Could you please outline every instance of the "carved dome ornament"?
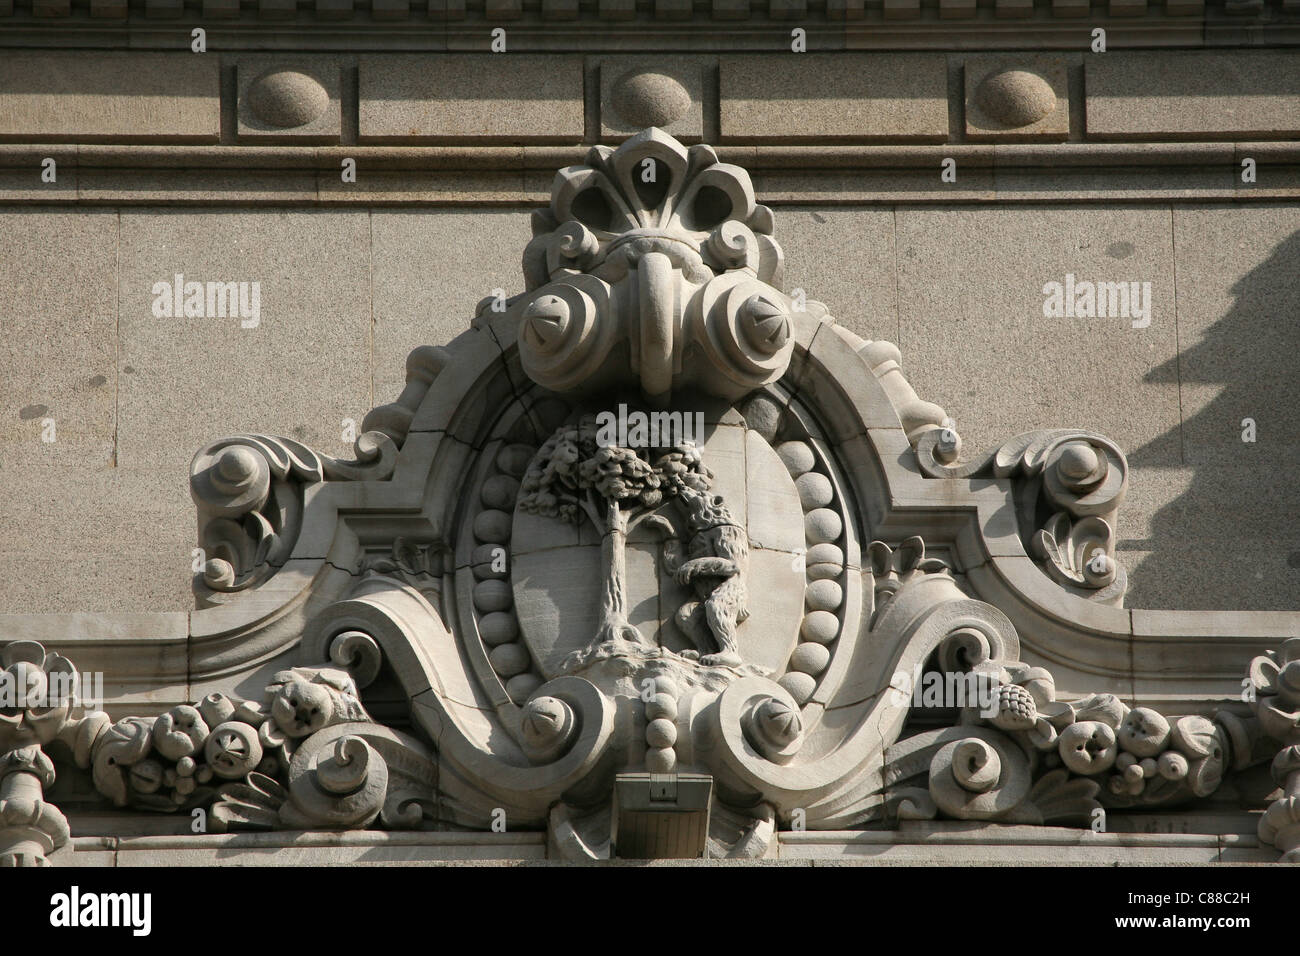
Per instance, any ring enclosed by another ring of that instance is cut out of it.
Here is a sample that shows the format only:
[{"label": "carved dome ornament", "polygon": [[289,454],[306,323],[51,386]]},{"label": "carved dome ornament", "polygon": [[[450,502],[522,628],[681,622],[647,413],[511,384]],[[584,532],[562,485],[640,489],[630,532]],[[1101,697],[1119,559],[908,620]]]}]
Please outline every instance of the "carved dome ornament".
[{"label": "carved dome ornament", "polygon": [[[1097,632],[1083,624],[1121,611],[1125,577],[1115,555],[1115,516],[1127,489],[1128,462],[1110,440],[1076,429],[1027,433],[970,460],[943,409],[919,398],[903,376],[898,349],[839,327],[822,306],[781,292],[781,250],[745,171],[651,129],[559,172],[523,257],[526,292],[485,303],[467,331],[445,346],[415,349],[401,397],[367,415],[354,462],[329,459],[290,439],[251,435],[214,442],[195,455],[190,479],[206,561],[195,575],[196,623],[218,637],[193,642],[191,680],[225,688],[156,717],[122,717],[34,699],[0,709],[0,809],[0,847],[0,862],[39,863],[69,839],[62,814],[42,797],[54,771],[42,748],[60,739],[115,807],[163,813],[205,807],[217,830],[491,827],[503,813],[510,829],[546,829],[562,855],[770,855],[778,828],[849,829],[923,818],[1089,827],[1099,810],[1179,805],[1210,795],[1226,774],[1269,760],[1288,794],[1266,816],[1260,834],[1292,858],[1300,841],[1294,806],[1300,773],[1295,640],[1250,664],[1254,705],[1180,717],[1079,686],[1102,675],[1131,689],[1135,668],[1110,673],[1084,657]],[[622,824],[660,774],[674,775],[680,799],[653,812],[695,814],[695,843],[639,843]],[[73,671],[70,661],[27,640],[0,648],[5,684],[39,692]],[[385,674],[409,699],[411,734],[375,722],[364,697]],[[956,725],[907,733],[909,713],[953,702],[926,698],[935,681],[962,697]]]},{"label": "carved dome ornament", "polygon": [[687,113],[692,103],[690,94],[680,81],[667,74],[646,70],[632,70],[616,78],[611,91],[611,103],[619,119],[630,127],[667,127]]},{"label": "carved dome ornament", "polygon": [[258,118],[272,127],[286,129],[308,125],[320,117],[329,104],[329,94],[321,83],[309,75],[289,69],[271,69],[257,77],[250,85],[247,92],[247,102],[250,110]]},{"label": "carved dome ornament", "polygon": [[1034,72],[1021,69],[1011,69],[993,72],[982,80],[976,91],[976,103],[991,118],[1011,128],[1029,127],[1046,117],[1057,107],[1057,97],[1049,82]]}]

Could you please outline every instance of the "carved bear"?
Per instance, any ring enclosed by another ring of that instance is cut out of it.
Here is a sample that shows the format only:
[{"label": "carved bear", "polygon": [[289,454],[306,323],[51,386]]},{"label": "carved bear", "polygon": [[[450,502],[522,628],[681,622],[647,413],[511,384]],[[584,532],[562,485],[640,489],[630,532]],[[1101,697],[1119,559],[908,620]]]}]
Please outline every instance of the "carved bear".
[{"label": "carved bear", "polygon": [[675,616],[677,626],[696,644],[696,650],[685,652],[683,656],[700,660],[701,664],[734,666],[741,663],[737,640],[737,626],[748,618],[746,583],[748,544],[747,532],[736,523],[720,496],[711,496],[686,489],[679,498],[686,511],[690,537],[686,549],[686,560],[679,564],[676,553],[670,550],[666,555],[666,566],[680,584],[693,588],[699,600],[684,603]]}]

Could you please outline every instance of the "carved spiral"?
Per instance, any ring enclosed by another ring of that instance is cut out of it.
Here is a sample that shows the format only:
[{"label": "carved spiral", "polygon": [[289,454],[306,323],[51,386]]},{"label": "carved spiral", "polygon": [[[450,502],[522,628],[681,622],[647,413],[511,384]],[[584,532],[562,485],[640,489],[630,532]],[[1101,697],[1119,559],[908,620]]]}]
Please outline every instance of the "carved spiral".
[{"label": "carved spiral", "polygon": [[730,274],[712,281],[702,289],[692,304],[691,315],[694,337],[711,367],[735,384],[742,394],[774,381],[784,374],[793,352],[793,325],[790,315],[791,304],[787,297],[774,288],[744,275]]},{"label": "carved spiral", "polygon": [[325,792],[337,795],[351,794],[362,786],[371,772],[371,760],[377,758],[366,742],[358,737],[344,737],[336,741],[333,753],[317,764],[317,782]]},{"label": "carved spiral", "polygon": [[191,472],[191,492],[195,500],[208,514],[219,517],[237,517],[263,506],[268,498],[272,474],[269,462],[260,452],[245,444],[227,444],[221,447],[206,449],[197,455]]},{"label": "carved spiral", "polygon": [[741,222],[729,219],[713,231],[703,245],[703,253],[722,270],[732,269],[751,264],[748,260],[752,259],[757,261],[757,239],[753,232]]},{"label": "carved spiral", "polygon": [[952,755],[952,763],[951,767],[954,779],[965,790],[972,793],[986,793],[996,785],[1001,774],[1001,761],[996,751],[986,742],[977,738],[968,738],[957,743]]},{"label": "carved spiral", "polygon": [[1075,434],[1060,438],[1048,445],[1042,454],[1043,488],[1049,500],[1077,517],[1112,514],[1123,501],[1127,486],[1127,461],[1115,443],[1098,436]]},{"label": "carved spiral", "polygon": [[939,808],[946,814],[957,819],[978,820],[994,819],[1007,813],[1020,804],[1029,793],[1031,782],[1031,767],[1025,754],[1010,738],[995,732],[984,733],[949,742],[936,753],[931,762],[929,785],[931,794]]},{"label": "carved spiral", "polygon": [[608,316],[610,305],[609,286],[597,279],[581,276],[574,278],[574,283],[564,282],[551,283],[533,295],[523,308],[518,334],[519,353],[526,375],[545,387],[561,392],[584,383],[599,371],[614,342],[615,323]]},{"label": "carved spiral", "polygon": [[346,733],[334,735],[327,732],[307,739],[294,756],[289,772],[289,802],[281,810],[281,819],[290,826],[348,828],[363,827],[376,818],[383,808],[387,797],[389,770],[384,758],[361,737]]},{"label": "carved spiral", "polygon": [[376,641],[371,635],[359,630],[348,630],[339,633],[331,639],[329,647],[329,657],[332,662],[346,668],[352,676],[358,688],[365,688],[377,678],[382,662],[382,653]]},{"label": "carved spiral", "polygon": [[599,241],[594,233],[582,223],[571,220],[562,225],[548,237],[547,248],[547,262],[549,275],[554,279],[563,269],[585,269],[599,248]]}]

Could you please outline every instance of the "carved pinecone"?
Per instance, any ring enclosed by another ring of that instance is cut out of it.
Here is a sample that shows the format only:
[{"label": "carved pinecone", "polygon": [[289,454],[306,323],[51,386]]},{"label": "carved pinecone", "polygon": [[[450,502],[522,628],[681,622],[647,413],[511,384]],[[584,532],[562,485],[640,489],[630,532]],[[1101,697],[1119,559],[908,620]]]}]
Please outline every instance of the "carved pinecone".
[{"label": "carved pinecone", "polygon": [[1008,731],[1020,731],[1032,729],[1037,718],[1036,706],[1032,695],[1023,686],[1004,684],[998,688],[998,711],[992,722],[997,728]]}]

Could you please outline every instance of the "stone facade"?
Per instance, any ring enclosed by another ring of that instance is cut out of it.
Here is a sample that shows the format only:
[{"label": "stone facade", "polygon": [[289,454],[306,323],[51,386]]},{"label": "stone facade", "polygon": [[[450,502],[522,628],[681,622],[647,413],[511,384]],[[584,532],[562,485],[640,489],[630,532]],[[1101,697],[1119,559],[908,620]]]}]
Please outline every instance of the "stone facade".
[{"label": "stone facade", "polygon": [[[8,479],[0,664],[18,700],[0,711],[0,860],[13,863],[207,863],[274,856],[283,863],[628,857],[1143,862],[1289,862],[1296,849],[1300,540],[1291,485],[1300,178],[1300,14],[1292,4],[769,4],[541,6],[114,4],[31,4],[0,10],[0,290],[10,315],[0,467]],[[42,703],[76,683],[86,706]]]}]

